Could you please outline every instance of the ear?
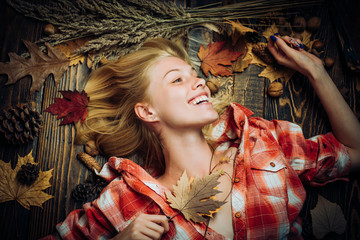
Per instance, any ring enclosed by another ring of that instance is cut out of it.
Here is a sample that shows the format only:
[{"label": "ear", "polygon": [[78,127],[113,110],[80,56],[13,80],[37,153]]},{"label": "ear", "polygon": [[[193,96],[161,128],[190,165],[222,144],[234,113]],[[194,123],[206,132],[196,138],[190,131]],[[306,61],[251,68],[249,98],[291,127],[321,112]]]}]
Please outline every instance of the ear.
[{"label": "ear", "polygon": [[158,121],[158,119],[156,113],[147,105],[149,104],[141,103],[137,103],[134,108],[136,114],[139,118],[140,119],[146,122],[154,122]]}]

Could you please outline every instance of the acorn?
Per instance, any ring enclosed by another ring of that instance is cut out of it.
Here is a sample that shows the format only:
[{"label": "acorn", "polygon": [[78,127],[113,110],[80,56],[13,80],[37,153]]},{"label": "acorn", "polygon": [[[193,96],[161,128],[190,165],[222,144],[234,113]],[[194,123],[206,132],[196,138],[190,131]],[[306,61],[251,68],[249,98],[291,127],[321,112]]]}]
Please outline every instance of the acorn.
[{"label": "acorn", "polygon": [[99,154],[99,150],[97,148],[94,140],[89,140],[91,141],[86,142],[85,147],[85,152],[88,154],[92,156],[95,156]]},{"label": "acorn", "polygon": [[324,63],[327,68],[331,68],[334,64],[334,59],[330,57],[325,57],[324,62]]},{"label": "acorn", "polygon": [[318,27],[319,28],[321,24],[321,19],[318,17],[311,17],[307,22],[307,30],[308,30],[313,33],[313,32],[317,31]]},{"label": "acorn", "polygon": [[317,50],[319,52],[323,50],[324,45],[321,41],[317,40],[316,39],[313,43],[312,48]]},{"label": "acorn", "polygon": [[213,94],[217,93],[220,87],[220,81],[219,83],[218,79],[214,78],[209,79],[206,83],[206,84],[210,90],[211,92],[211,94]]},{"label": "acorn", "polygon": [[276,98],[281,96],[283,93],[283,87],[282,83],[278,82],[273,82],[271,83],[270,83],[267,90],[267,94],[272,97]]},{"label": "acorn", "polygon": [[51,35],[55,34],[56,32],[57,31],[55,26],[51,24],[47,24],[44,29],[44,32],[45,34],[50,36]]},{"label": "acorn", "polygon": [[306,27],[307,24],[305,18],[301,16],[300,16],[293,18],[292,28],[295,32],[299,32],[300,33],[304,31]]}]

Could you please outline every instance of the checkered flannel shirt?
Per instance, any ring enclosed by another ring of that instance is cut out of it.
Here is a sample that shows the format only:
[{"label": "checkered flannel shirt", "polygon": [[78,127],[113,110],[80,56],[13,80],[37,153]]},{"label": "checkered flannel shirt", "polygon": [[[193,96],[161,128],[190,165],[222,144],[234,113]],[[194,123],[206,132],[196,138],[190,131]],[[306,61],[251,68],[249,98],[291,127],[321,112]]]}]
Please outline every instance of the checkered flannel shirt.
[{"label": "checkered flannel shirt", "polygon": [[[270,121],[256,117],[250,117],[253,113],[244,107],[232,102],[229,107],[214,125],[212,136],[217,141],[217,150],[221,151],[234,146],[238,147],[233,175],[232,208],[234,239],[282,239],[286,238],[299,239],[301,234],[301,219],[297,216],[303,205],[306,194],[302,183],[318,186],[341,178],[349,172],[350,166],[350,159],[346,148],[336,140],[331,133],[316,136],[309,139],[305,139],[299,126],[290,122],[274,120]],[[141,213],[152,214],[164,214],[171,217],[178,212],[170,207],[165,196],[166,189],[142,167],[127,159],[112,157],[103,168],[99,175],[112,182],[103,190],[99,198],[90,203],[84,204],[83,209],[75,210],[68,215],[64,222],[57,224],[57,235],[47,236],[48,239],[60,236],[64,239],[107,239],[113,237],[124,229]],[[169,222],[170,230],[164,235],[162,239],[202,239],[206,228],[205,224],[197,224],[186,220],[179,214]],[[206,239],[225,239],[225,237],[208,228]]]}]

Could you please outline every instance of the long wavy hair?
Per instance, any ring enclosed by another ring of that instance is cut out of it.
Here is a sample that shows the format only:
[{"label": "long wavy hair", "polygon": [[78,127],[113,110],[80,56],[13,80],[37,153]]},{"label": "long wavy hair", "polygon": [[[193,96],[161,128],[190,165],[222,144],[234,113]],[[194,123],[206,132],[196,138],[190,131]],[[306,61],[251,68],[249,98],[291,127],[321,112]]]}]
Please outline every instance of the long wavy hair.
[{"label": "long wavy hair", "polygon": [[89,97],[89,101],[88,108],[89,114],[85,122],[77,125],[76,143],[83,144],[90,140],[94,140],[97,147],[102,155],[109,156],[128,156],[135,153],[140,153],[145,161],[145,167],[154,167],[161,172],[164,170],[164,159],[160,142],[155,133],[143,122],[138,118],[134,110],[135,104],[139,102],[149,101],[148,87],[150,83],[149,78],[149,69],[162,58],[171,56],[180,58],[191,65],[191,61],[184,48],[171,41],[164,39],[152,39],[144,43],[142,47],[138,50],[107,64],[92,72],[88,80],[85,90]]}]

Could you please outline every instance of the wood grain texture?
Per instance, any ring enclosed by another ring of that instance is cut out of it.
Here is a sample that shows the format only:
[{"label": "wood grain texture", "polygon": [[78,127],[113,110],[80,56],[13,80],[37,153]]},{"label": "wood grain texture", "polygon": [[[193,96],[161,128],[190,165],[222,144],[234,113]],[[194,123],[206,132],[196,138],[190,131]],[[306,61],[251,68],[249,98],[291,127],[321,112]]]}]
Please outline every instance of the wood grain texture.
[{"label": "wood grain texture", "polygon": [[[64,220],[67,215],[73,210],[81,207],[81,204],[75,202],[71,197],[71,191],[78,184],[84,182],[91,173],[85,166],[76,159],[76,153],[83,151],[83,146],[74,144],[75,128],[71,125],[59,126],[60,120],[48,113],[43,113],[44,125],[39,136],[31,143],[20,146],[15,146],[1,142],[0,147],[0,159],[6,162],[11,162],[13,167],[16,165],[18,155],[25,156],[32,148],[35,161],[40,163],[41,170],[54,169],[51,181],[52,187],[45,191],[55,197],[46,202],[42,208],[32,207],[30,211],[24,209],[17,202],[13,201],[0,204],[0,231],[3,239],[37,239],[54,231],[57,223]],[[265,79],[256,77],[261,68],[251,65],[245,72],[229,78],[223,78],[222,93],[233,94],[236,101],[254,111],[255,115],[269,119],[279,119],[288,120],[299,124],[303,129],[306,137],[331,131],[326,115],[308,81],[298,73],[288,82],[284,84],[284,95],[278,99],[271,98],[266,95],[266,91],[269,81]],[[341,181],[329,184],[321,188],[306,188],[308,196],[301,214],[304,218],[304,232],[307,239],[314,239],[311,230],[311,222],[310,209],[315,207],[318,194],[340,205],[348,222],[347,231],[341,236],[329,235],[326,239],[359,239],[360,233],[360,204],[359,177],[351,174],[349,183]],[[15,84],[5,86],[6,76],[0,76],[0,109],[29,101],[35,101],[37,110],[41,112],[54,102],[54,97],[62,97],[58,90],[80,90],[84,88],[89,71],[85,64],[80,64],[76,66],[69,67],[58,86],[54,85],[53,77],[49,76],[45,82],[41,91],[29,96],[31,77],[25,77]],[[339,53],[336,38],[325,6],[311,12],[322,17],[322,28],[314,37],[324,41],[326,54],[334,58],[336,63],[329,71],[339,89],[348,89],[345,97],[351,108],[356,112],[360,113],[360,76],[346,68],[342,62],[342,57]],[[1,61],[8,61],[7,52],[24,53],[26,49],[21,40],[35,41],[40,38],[45,24],[19,15],[6,5],[0,2],[0,19],[4,24],[0,24]],[[200,44],[207,44],[214,39],[210,32],[202,27],[191,29],[187,44],[189,48],[189,54],[195,62],[195,66],[199,73],[200,62],[196,55]],[[176,0],[176,3],[186,6],[197,6],[216,1],[186,0]],[[106,157],[96,156],[101,166],[107,161]]]}]

